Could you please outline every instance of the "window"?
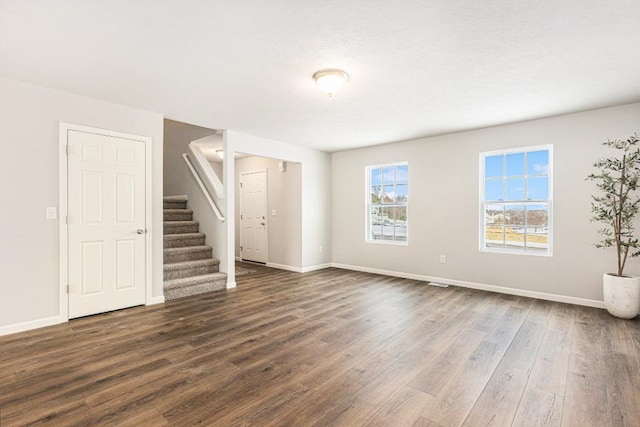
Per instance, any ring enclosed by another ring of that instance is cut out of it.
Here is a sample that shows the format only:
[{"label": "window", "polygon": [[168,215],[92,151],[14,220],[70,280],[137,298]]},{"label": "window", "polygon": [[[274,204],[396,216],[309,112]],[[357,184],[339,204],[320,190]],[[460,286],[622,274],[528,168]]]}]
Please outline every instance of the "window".
[{"label": "window", "polygon": [[510,150],[482,153],[480,157],[481,185],[480,192],[481,222],[480,251],[500,252],[550,256],[552,252],[552,216],[551,212],[552,194],[552,146],[548,145]]},{"label": "window", "polygon": [[366,242],[401,244],[407,244],[408,236],[408,162],[372,166],[366,167],[366,198],[367,202],[366,215]]}]

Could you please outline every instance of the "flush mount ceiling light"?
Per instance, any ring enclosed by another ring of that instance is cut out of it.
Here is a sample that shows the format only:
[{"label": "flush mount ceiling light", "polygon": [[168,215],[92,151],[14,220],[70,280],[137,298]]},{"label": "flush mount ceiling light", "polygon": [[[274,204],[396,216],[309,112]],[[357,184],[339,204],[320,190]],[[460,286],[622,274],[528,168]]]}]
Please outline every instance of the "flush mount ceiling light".
[{"label": "flush mount ceiling light", "polygon": [[318,87],[330,97],[341,89],[345,82],[349,80],[349,75],[344,71],[337,69],[324,69],[316,72],[313,77]]}]

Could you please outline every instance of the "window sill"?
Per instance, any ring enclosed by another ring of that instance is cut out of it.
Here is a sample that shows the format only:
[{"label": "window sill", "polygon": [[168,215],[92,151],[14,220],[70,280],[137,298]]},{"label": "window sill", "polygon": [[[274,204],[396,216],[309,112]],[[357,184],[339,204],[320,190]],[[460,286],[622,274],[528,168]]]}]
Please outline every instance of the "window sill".
[{"label": "window sill", "polygon": [[513,250],[504,249],[490,248],[481,248],[478,250],[482,253],[491,253],[498,254],[517,255],[528,256],[543,257],[552,257],[552,251],[546,252],[528,252]]},{"label": "window sill", "polygon": [[365,243],[378,244],[386,245],[399,246],[408,246],[408,241],[395,241],[375,240],[365,240]]}]

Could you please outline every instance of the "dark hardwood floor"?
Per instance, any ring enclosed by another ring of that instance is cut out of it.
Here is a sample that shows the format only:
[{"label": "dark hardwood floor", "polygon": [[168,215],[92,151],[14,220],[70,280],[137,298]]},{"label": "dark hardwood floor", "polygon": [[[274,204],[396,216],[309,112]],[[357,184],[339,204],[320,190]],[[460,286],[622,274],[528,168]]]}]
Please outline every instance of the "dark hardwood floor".
[{"label": "dark hardwood floor", "polygon": [[640,426],[640,322],[616,320],[601,310],[451,287],[442,289],[421,282],[332,269],[302,275],[250,265],[257,272],[238,276],[238,289],[181,299],[157,306],[135,308],[76,320],[62,325],[0,337],[0,425],[50,424],[55,425],[210,425],[231,426],[237,425],[506,426]]}]

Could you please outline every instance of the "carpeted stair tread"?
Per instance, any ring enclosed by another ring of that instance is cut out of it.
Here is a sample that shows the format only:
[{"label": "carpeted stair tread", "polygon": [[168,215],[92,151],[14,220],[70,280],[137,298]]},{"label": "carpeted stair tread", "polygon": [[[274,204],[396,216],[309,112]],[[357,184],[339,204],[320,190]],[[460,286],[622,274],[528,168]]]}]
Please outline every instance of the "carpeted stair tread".
[{"label": "carpeted stair tread", "polygon": [[193,246],[169,248],[165,248],[163,252],[165,264],[204,259],[212,258],[212,247],[205,245],[196,245]]},{"label": "carpeted stair tread", "polygon": [[201,284],[207,282],[224,281],[226,285],[226,280],[227,276],[226,273],[216,272],[218,273],[214,273],[172,280],[168,280],[164,282],[164,291],[171,290],[178,288],[183,288]]},{"label": "carpeted stair tread", "polygon": [[165,249],[172,248],[180,248],[185,247],[200,246],[205,244],[205,233],[195,233],[166,234],[163,236],[164,240],[163,244]]},{"label": "carpeted stair tread", "polygon": [[187,202],[188,200],[188,196],[186,195],[177,195],[175,196],[165,196],[163,197],[163,201],[170,202]]},{"label": "carpeted stair tread", "polygon": [[165,235],[172,234],[185,234],[198,232],[199,228],[199,222],[191,220],[192,221],[169,221],[164,223],[163,231]]},{"label": "carpeted stair tread", "polygon": [[213,258],[205,259],[167,264],[164,265],[163,274],[163,280],[172,280],[209,274],[219,272],[219,268],[220,260]]},{"label": "carpeted stair tread", "polygon": [[193,220],[193,210],[184,208],[186,209],[164,209],[163,214],[163,218],[164,222],[183,221],[188,221]]},{"label": "carpeted stair tread", "polygon": [[210,265],[216,266],[220,264],[220,260],[215,258],[211,258],[207,259],[197,260],[181,262],[165,264],[164,269],[165,272],[170,271],[181,270],[193,268]]},{"label": "carpeted stair tread", "polygon": [[197,232],[193,232],[195,233],[186,233],[170,234],[166,234],[163,236],[164,240],[180,240],[186,238],[194,238],[201,237],[203,238],[207,236],[203,233]]}]

